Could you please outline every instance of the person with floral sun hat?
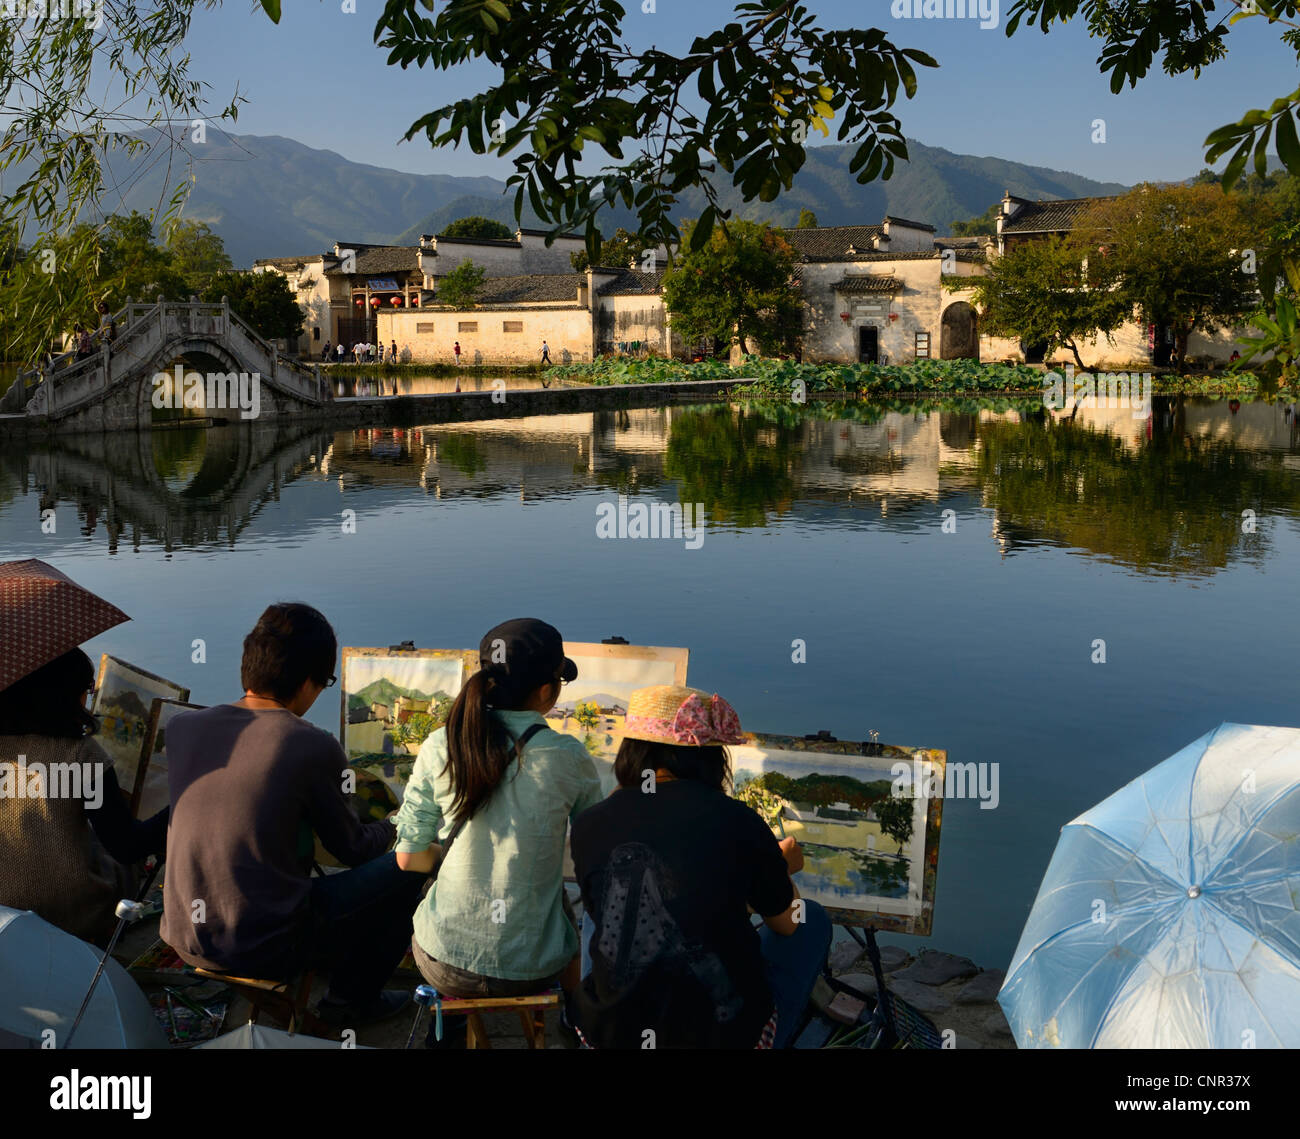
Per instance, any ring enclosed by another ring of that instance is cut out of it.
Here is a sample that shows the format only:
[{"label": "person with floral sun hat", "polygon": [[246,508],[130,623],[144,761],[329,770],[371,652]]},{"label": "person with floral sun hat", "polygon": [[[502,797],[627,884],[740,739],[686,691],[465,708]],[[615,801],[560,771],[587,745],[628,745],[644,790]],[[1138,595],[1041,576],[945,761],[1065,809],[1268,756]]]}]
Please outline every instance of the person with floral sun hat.
[{"label": "person with floral sun hat", "polygon": [[[779,842],[756,812],[726,794],[731,775],[727,746],[745,740],[734,708],[719,696],[676,685],[637,689],[629,699],[623,741],[614,764],[618,790],[573,820],[571,850],[585,910],[591,919],[590,969],[571,1000],[570,1014],[587,1045],[597,1048],[783,1048],[793,1040],[817,976],[824,968],[831,938],[830,918],[815,901],[800,899],[791,876],[803,867],[802,853],[792,838]],[[761,916],[764,925],[756,930],[749,911]]]}]

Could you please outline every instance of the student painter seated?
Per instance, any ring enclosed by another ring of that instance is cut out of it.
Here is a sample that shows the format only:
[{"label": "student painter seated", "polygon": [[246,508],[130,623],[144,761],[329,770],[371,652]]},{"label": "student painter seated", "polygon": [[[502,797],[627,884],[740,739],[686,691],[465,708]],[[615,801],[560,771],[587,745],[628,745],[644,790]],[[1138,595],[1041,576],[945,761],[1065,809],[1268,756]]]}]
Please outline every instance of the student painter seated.
[{"label": "student painter seated", "polygon": [[[778,842],[756,811],[726,794],[732,776],[726,745],[745,742],[735,711],[717,695],[677,686],[656,686],[635,690],[629,698],[622,743],[614,765],[619,788],[574,821],[570,845],[584,904],[584,958],[590,962],[574,1002],[578,1027],[590,1047],[640,1049],[652,1038],[656,1048],[782,1048],[791,1044],[830,946],[832,923],[816,901],[800,899],[791,877],[803,867],[802,851],[792,838]],[[764,920],[758,932],[751,924],[750,909]]]},{"label": "student painter seated", "polygon": [[[347,760],[337,739],[302,719],[325,688],[333,685],[337,643],[332,627],[318,611],[304,604],[270,605],[244,641],[241,678],[246,694],[239,701],[177,716],[168,727],[169,790],[172,808],[162,936],[190,964],[244,976],[287,979],[309,963],[331,967],[330,991],[318,1010],[324,1021],[357,1026],[397,1012],[410,998],[382,989],[411,943],[413,912],[427,875],[400,870],[389,848],[396,832],[388,820],[360,823],[344,791]],[[313,831],[332,855],[353,870],[311,879]]]},{"label": "student painter seated", "polygon": [[98,723],[84,706],[95,677],[94,663],[76,647],[0,690],[0,905],[33,912],[67,932],[90,941],[106,944],[114,925],[116,901],[136,894],[137,876],[129,865],[163,852],[167,825],[166,809],[146,821],[133,820],[110,758],[94,738]]}]

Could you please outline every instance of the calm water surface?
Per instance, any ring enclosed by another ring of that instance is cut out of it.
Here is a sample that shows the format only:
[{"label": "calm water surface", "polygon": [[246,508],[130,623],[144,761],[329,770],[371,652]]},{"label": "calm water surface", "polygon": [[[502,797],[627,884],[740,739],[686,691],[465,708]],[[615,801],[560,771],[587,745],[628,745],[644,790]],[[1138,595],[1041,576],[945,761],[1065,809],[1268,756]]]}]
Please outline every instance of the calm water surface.
[{"label": "calm water surface", "polygon": [[[324,609],[345,644],[470,648],[496,620],[533,613],[557,624],[568,638],[690,646],[690,683],[725,694],[750,730],[796,734],[828,730],[841,738],[946,748],[950,761],[998,763],[1000,802],[991,810],[972,800],[945,803],[932,943],[997,967],[1007,963],[1062,824],[1223,720],[1300,725],[1297,589],[1300,561],[1300,434],[1284,405],[1159,401],[1149,420],[1103,410],[1053,422],[1002,404],[895,410],[863,403],[798,410],[753,404],[691,406],[393,430],[224,429],[70,439],[53,448],[0,443],[0,560],[39,555],[123,607],[135,620],[89,644],[191,686],[200,704],[237,698],[241,639],[268,600],[300,597]],[[596,511],[622,494],[636,501],[702,502],[709,526],[698,550],[678,540],[600,540]],[[327,693],[310,718],[337,731],[337,693]],[[806,641],[807,663],[791,663],[793,640]],[[55,533],[42,534],[41,510],[54,510]],[[206,642],[206,664],[191,663],[195,639]],[[1092,664],[1095,640],[1105,640],[1106,663]]]}]

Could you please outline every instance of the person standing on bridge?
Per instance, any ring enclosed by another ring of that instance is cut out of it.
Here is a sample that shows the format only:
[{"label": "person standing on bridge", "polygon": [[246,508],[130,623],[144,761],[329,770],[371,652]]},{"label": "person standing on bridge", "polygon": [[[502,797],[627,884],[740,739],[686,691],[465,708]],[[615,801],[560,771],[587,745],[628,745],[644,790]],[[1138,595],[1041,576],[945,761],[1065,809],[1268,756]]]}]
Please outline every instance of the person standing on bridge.
[{"label": "person standing on bridge", "polygon": [[392,363],[395,364],[398,362],[398,351],[395,339],[391,341],[390,350],[390,358]]},{"label": "person standing on bridge", "polygon": [[342,364],[345,356],[345,349],[344,345],[341,341],[337,344],[336,349],[337,363]]}]

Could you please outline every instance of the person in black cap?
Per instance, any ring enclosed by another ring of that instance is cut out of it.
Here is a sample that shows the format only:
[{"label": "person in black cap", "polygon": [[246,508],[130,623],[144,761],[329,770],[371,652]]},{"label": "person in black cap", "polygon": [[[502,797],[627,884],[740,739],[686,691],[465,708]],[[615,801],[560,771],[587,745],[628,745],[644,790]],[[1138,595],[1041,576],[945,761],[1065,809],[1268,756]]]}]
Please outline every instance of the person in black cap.
[{"label": "person in black cap", "polygon": [[569,991],[578,985],[579,940],[563,887],[566,830],[569,821],[602,798],[595,764],[581,741],[547,727],[546,714],[557,704],[563,684],[577,677],[576,665],[564,655],[562,636],[554,627],[535,619],[515,619],[496,626],[480,642],[480,669],[463,685],[444,726],[430,735],[420,749],[396,820],[398,866],[438,876],[414,916],[414,957],[424,977],[443,995],[465,997],[527,995],[561,984]]}]

